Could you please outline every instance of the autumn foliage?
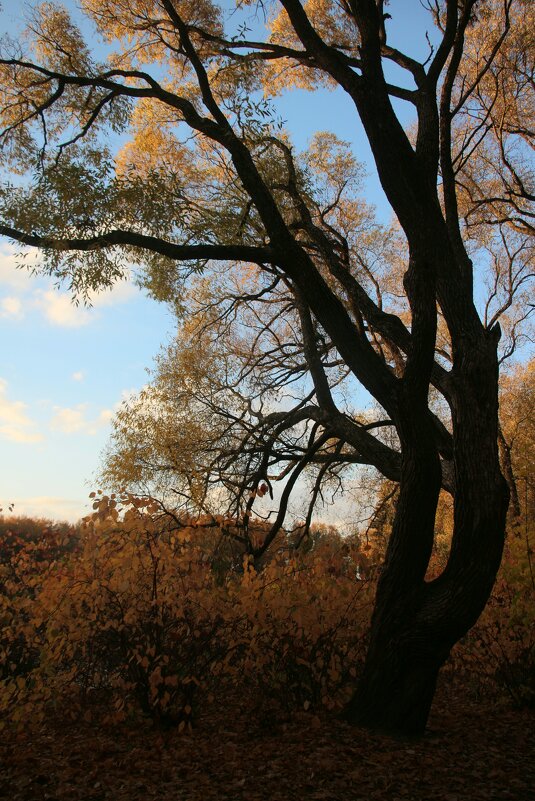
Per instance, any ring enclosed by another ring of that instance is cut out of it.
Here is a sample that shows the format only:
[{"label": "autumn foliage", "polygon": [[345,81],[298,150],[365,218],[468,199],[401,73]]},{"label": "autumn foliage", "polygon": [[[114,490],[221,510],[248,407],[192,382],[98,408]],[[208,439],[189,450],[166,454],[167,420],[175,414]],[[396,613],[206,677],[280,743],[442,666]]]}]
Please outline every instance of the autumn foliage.
[{"label": "autumn foliage", "polygon": [[[94,502],[95,512],[78,527],[52,527],[36,521],[1,522],[1,593],[0,698],[2,725],[39,723],[50,711],[91,720],[97,699],[108,723],[144,714],[161,726],[189,730],[200,710],[209,703],[224,705],[238,694],[256,716],[291,714],[297,710],[340,709],[358,677],[364,655],[377,571],[373,562],[381,547],[327,530],[296,547],[291,538],[281,536],[260,565],[234,546],[230,521],[219,519],[184,520],[164,513],[152,499],[131,496],[120,499],[99,495]],[[489,605],[479,623],[455,649],[443,680],[462,683],[475,694],[492,693],[500,700],[508,696],[518,705],[535,704],[535,653],[533,579],[524,533],[512,532],[505,561]],[[261,539],[264,528],[257,522],[253,535]],[[435,558],[437,571],[442,557],[438,548]]]}]

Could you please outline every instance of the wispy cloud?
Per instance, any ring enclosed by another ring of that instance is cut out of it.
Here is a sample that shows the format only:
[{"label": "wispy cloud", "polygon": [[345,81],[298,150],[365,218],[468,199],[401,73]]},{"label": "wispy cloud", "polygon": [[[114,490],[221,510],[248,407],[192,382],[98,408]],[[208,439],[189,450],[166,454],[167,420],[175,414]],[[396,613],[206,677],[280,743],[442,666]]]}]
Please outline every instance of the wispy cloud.
[{"label": "wispy cloud", "polygon": [[11,400],[7,397],[7,382],[0,378],[0,437],[14,442],[25,443],[33,443],[43,440],[43,435],[37,429],[36,424],[27,414],[28,405],[21,401]]},{"label": "wispy cloud", "polygon": [[75,381],[80,382],[84,380],[85,376],[84,372],[80,370],[81,371],[76,371],[72,373],[71,378]]},{"label": "wispy cloud", "polygon": [[139,288],[129,279],[116,282],[111,289],[104,291],[90,294],[90,298],[91,302],[96,309],[115,305],[129,301],[139,293]]},{"label": "wispy cloud", "polygon": [[23,304],[19,297],[7,296],[0,299],[0,317],[10,319],[22,319],[23,315]]},{"label": "wispy cloud", "polygon": [[108,291],[97,293],[92,293],[89,298],[90,305],[76,304],[73,300],[72,296],[54,289],[37,289],[34,294],[34,305],[42,312],[50,324],[57,326],[75,328],[84,326],[98,319],[100,309],[126,302],[134,296],[138,290],[131,282],[121,282]]},{"label": "wispy cloud", "polygon": [[26,292],[30,291],[32,284],[32,277],[28,270],[24,269],[24,266],[31,267],[37,263],[39,256],[38,251],[29,252],[22,261],[16,250],[11,244],[4,242],[0,242],[0,285],[21,292]]},{"label": "wispy cloud", "polygon": [[76,305],[69,293],[53,288],[51,282],[46,277],[30,274],[26,269],[20,269],[17,265],[22,264],[31,268],[37,265],[40,257],[38,251],[30,251],[22,261],[14,247],[0,242],[0,287],[10,293],[0,301],[0,317],[15,319],[32,308],[39,311],[51,325],[69,328],[79,328],[99,319],[99,310],[129,301],[139,290],[131,280],[119,281],[108,290],[90,293],[89,298],[90,305],[86,306],[82,303]]},{"label": "wispy cloud", "polygon": [[59,292],[53,289],[45,290],[38,289],[34,294],[34,306],[42,312],[49,323],[56,326],[71,328],[77,328],[88,324],[91,320],[91,310],[81,305],[75,305],[69,295]]},{"label": "wispy cloud", "polygon": [[67,435],[71,434],[80,433],[91,436],[97,435],[98,431],[108,424],[113,416],[113,411],[109,409],[104,409],[100,411],[96,417],[91,418],[89,415],[89,407],[87,403],[83,403],[72,407],[54,407],[54,413],[50,423],[51,429]]}]

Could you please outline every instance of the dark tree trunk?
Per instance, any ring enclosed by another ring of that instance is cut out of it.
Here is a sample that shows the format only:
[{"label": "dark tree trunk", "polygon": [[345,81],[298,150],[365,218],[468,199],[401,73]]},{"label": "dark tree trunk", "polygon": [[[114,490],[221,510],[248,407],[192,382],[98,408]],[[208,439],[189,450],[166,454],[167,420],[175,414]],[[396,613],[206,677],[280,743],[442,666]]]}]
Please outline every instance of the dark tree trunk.
[{"label": "dark tree trunk", "polygon": [[405,638],[398,632],[383,632],[383,638],[376,637],[368,653],[365,668],[357,690],[344,711],[344,716],[349,722],[396,736],[419,736],[424,732],[433,700],[439,670],[447,656],[440,644],[425,642],[422,634],[415,628],[411,631],[410,626],[405,633]]},{"label": "dark tree trunk", "polygon": [[429,583],[424,578],[431,550],[437,491],[430,453],[426,452],[425,419],[412,431],[410,457],[405,456],[395,521],[378,587],[370,635],[370,645],[359,686],[344,712],[345,718],[353,723],[399,736],[418,736],[424,732],[434,695],[437,677],[453,646],[476,622],[490,596],[502,556],[509,491],[500,470],[498,451],[498,379],[495,335],[482,330],[478,349],[460,360],[463,369],[457,369],[453,416],[456,483],[453,540],[448,564],[440,577]]},{"label": "dark tree trunk", "polygon": [[403,589],[396,597],[394,584],[390,593],[382,586],[389,572],[386,566],[378,588],[366,662],[357,690],[344,711],[344,717],[352,723],[399,736],[418,736],[424,733],[433,699],[438,673],[448,657],[452,647],[476,622],[490,596],[497,572],[504,535],[507,504],[507,491],[503,483],[497,490],[494,500],[485,508],[473,509],[480,521],[479,532],[482,542],[489,542],[489,560],[482,558],[480,563],[468,564],[462,569],[447,568],[435,582],[421,582],[412,594],[403,595]]}]

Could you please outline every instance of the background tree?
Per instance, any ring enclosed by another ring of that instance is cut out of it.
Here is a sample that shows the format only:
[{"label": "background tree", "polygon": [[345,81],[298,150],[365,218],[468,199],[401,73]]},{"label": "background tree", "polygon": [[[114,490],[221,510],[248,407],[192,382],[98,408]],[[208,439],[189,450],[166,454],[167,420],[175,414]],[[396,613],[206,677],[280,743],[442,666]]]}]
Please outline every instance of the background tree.
[{"label": "background tree", "polygon": [[[425,726],[439,670],[454,643],[475,623],[489,596],[502,555],[508,494],[498,458],[498,380],[500,321],[511,316],[529,277],[530,173],[524,157],[532,135],[526,128],[533,74],[532,52],[517,58],[510,41],[526,42],[533,25],[533,7],[522,0],[486,3],[481,0],[429,0],[437,41],[424,64],[390,44],[397,8],[385,15],[382,0],[349,0],[339,3],[285,0],[275,4],[267,37],[248,41],[246,30],[228,31],[221,8],[208,0],[138,0],[127,7],[117,0],[83,0],[82,8],[114,51],[100,64],[63,8],[47,2],[35,8],[23,43],[3,43],[1,108],[4,165],[19,174],[15,185],[6,185],[0,199],[1,235],[44,251],[44,269],[80,293],[107,285],[123,275],[130,262],[142,265],[149,289],[187,313],[187,285],[195,271],[210,271],[212,262],[230,263],[235,276],[250,264],[250,277],[235,302],[215,293],[213,311],[220,325],[239,306],[248,320],[260,304],[259,336],[272,342],[271,358],[278,362],[282,384],[306,374],[294,405],[265,409],[254,402],[263,395],[261,382],[246,411],[252,421],[236,462],[244,486],[256,487],[273,459],[290,465],[273,531],[283,523],[285,498],[309,463],[367,462],[400,485],[395,517],[378,586],[366,664],[346,716],[356,723],[404,734],[420,733]],[[340,86],[367,134],[381,184],[403,235],[405,313],[395,315],[385,302],[380,268],[365,264],[355,217],[357,203],[347,176],[355,168],[346,152],[328,137],[316,147],[309,170],[298,158],[261,92],[264,80],[269,85]],[[454,529],[448,563],[438,579],[424,581],[434,539],[436,509],[441,486],[454,496]],[[376,435],[378,423],[356,418],[339,385],[341,375],[347,388],[359,382],[382,408],[381,428],[396,430],[391,443]],[[473,297],[486,272],[494,292],[493,310],[479,313]],[[397,118],[392,99],[410,104],[418,120],[409,136]],[[435,390],[449,408],[447,425],[436,412]],[[127,142],[115,153],[109,131],[122,132]],[[261,359],[257,336],[248,346],[253,362]],[[403,78],[391,82],[387,65],[394,62]],[[225,378],[229,394],[236,388],[231,375]]]},{"label": "background tree", "polygon": [[527,520],[533,520],[535,457],[534,449],[535,437],[535,402],[534,379],[534,362],[532,360],[523,365],[518,365],[502,377],[500,396],[500,421],[499,440],[500,452],[504,473],[510,488],[511,496],[510,513],[518,524],[520,516]]},{"label": "background tree", "polygon": [[[105,460],[101,484],[149,493],[186,512],[222,514],[240,519],[247,518],[259,486],[270,491],[270,507],[276,506],[271,536],[251,553],[256,558],[262,556],[284,521],[294,486],[305,502],[293,517],[304,517],[308,528],[317,507],[343,492],[356,465],[374,463],[371,449],[367,458],[335,437],[326,438],[315,453],[309,451],[309,440],[317,426],[313,407],[303,408],[314,396],[300,325],[299,311],[287,286],[277,278],[264,283],[260,271],[249,266],[231,272],[215,268],[191,279],[186,300],[188,318],[179,323],[175,340],[161,352],[148,385],[135,397],[124,403],[114,420],[113,435]],[[322,359],[339,406],[350,419],[358,419],[364,432],[384,430],[382,441],[370,439],[375,451],[391,461],[390,470],[397,474],[396,434],[380,409],[362,411],[363,398],[350,372],[326,337],[318,340],[322,350]],[[361,278],[372,287],[386,266],[395,263],[395,247],[402,247],[399,235],[375,222],[370,208],[356,197],[351,201],[345,191],[344,221],[358,245]],[[346,145],[322,134],[316,138],[301,161],[316,167],[314,176],[319,187],[321,176],[314,161],[321,147],[324,169],[345,166],[338,191],[358,173]],[[380,302],[389,303],[388,288],[381,288]]]}]

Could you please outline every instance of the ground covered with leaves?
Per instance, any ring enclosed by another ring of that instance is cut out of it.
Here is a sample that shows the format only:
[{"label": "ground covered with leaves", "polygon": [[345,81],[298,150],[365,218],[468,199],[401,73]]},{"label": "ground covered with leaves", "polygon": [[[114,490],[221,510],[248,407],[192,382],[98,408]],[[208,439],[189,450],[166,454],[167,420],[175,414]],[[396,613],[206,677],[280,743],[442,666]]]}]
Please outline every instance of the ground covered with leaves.
[{"label": "ground covered with leaves", "polygon": [[66,722],[59,714],[42,724],[37,732],[5,736],[0,747],[0,798],[15,801],[136,801],[166,798],[175,801],[235,801],[285,801],[307,799],[314,801],[349,801],[383,799],[390,801],[530,801],[535,798],[535,755],[532,712],[465,698],[461,691],[445,687],[439,690],[425,738],[412,741],[399,741],[351,727],[328,714],[319,717],[304,711],[286,719],[264,715],[256,718],[237,700],[230,708],[213,704],[190,733],[156,729],[149,722],[106,727],[95,721]]}]

